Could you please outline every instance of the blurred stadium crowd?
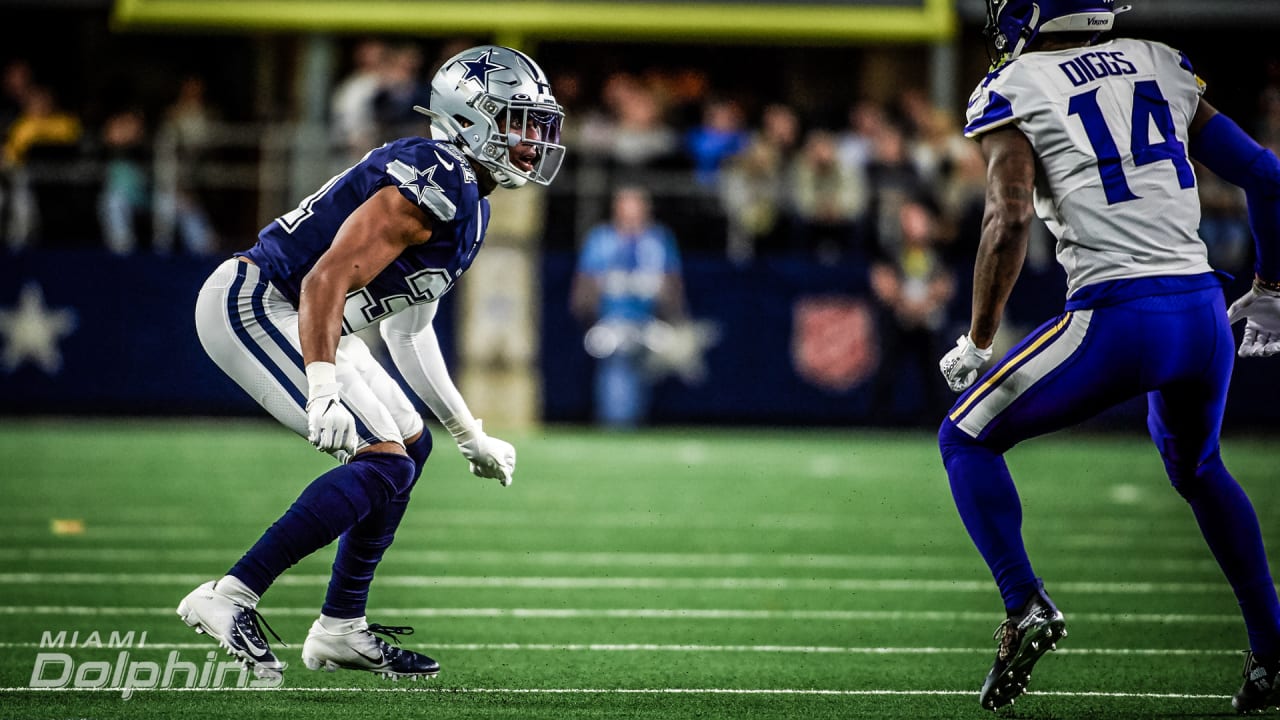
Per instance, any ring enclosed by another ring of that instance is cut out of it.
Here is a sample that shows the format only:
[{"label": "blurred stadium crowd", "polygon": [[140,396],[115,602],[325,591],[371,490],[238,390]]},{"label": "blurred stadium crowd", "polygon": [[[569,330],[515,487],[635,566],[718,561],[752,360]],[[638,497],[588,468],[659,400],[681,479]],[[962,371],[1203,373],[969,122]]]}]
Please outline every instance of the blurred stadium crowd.
[{"label": "blurred stadium crowd", "polygon": [[[622,182],[650,188],[660,218],[673,227],[684,251],[722,253],[738,264],[777,254],[806,254],[825,263],[899,261],[915,272],[945,272],[971,253],[977,240],[985,171],[975,144],[962,137],[962,109],[934,106],[923,83],[902,83],[890,98],[860,98],[816,116],[762,87],[746,92],[710,70],[693,67],[643,71],[615,70],[593,79],[549,61],[556,93],[567,108],[570,161],[545,210],[543,244],[549,248],[574,248],[586,228],[606,214],[608,190]],[[288,207],[294,197],[247,220],[243,213],[210,213],[228,204],[215,196],[251,191],[271,173],[253,165],[270,162],[270,148],[245,146],[243,128],[209,97],[209,79],[193,72],[170,84],[163,107],[151,108],[82,97],[70,102],[42,78],[43,58],[12,56],[4,60],[0,128],[3,145],[3,194],[0,198],[0,235],[7,247],[82,245],[100,241],[114,253],[181,250],[199,255],[238,249],[251,244],[260,219]],[[349,42],[341,76],[329,98],[325,171],[340,169],[386,139],[423,132],[425,125],[410,107],[427,101],[427,83],[439,61],[470,41],[444,42],[430,61],[421,45],[409,41],[368,38]],[[1235,272],[1248,260],[1249,248],[1242,196],[1201,169],[1205,237],[1217,266]],[[1280,83],[1278,79],[1259,96],[1255,118],[1242,118],[1268,145],[1280,149]],[[77,208],[97,219],[97,227],[85,227]]]},{"label": "blurred stadium crowd", "polygon": [[[614,191],[637,186],[650,193],[655,218],[671,230],[685,258],[712,258],[740,269],[795,258],[846,274],[878,309],[881,364],[875,395],[892,393],[902,362],[929,368],[959,322],[980,230],[985,168],[976,144],[963,137],[963,93],[981,77],[979,41],[956,72],[958,101],[940,106],[925,64],[894,62],[845,64],[860,51],[827,47],[788,51],[807,60],[770,72],[770,53],[743,47],[664,53],[664,63],[649,63],[647,46],[546,43],[536,51],[566,112],[567,162],[555,184],[527,205],[501,213],[523,229],[491,232],[491,243],[539,253],[574,253],[592,228],[607,220]],[[306,49],[265,53],[262,39],[169,37],[102,69],[103,77],[80,78],[54,55],[26,52],[31,42],[0,52],[0,140],[0,245],[15,253],[31,248],[104,248],[113,254],[170,253],[215,257],[249,247],[260,227],[378,144],[428,127],[411,105],[427,104],[429,79],[445,57],[486,38],[425,39],[390,36],[336,38],[321,107],[306,107]],[[1242,193],[1198,167],[1204,216],[1201,232],[1216,268],[1247,275],[1253,253]],[[1233,80],[1226,108],[1262,141],[1280,153],[1280,61],[1274,61],[1255,87]],[[1028,260],[1034,269],[1052,266],[1052,239],[1038,226]],[[948,402],[939,384],[925,382],[927,417]],[[291,68],[265,78],[264,64]]]}]

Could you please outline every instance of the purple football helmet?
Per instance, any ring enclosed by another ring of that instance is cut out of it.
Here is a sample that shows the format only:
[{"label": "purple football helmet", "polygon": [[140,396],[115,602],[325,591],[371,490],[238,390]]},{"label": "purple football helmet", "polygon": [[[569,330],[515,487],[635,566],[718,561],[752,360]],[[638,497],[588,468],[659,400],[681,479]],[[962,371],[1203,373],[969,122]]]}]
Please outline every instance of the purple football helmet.
[{"label": "purple football helmet", "polygon": [[1062,32],[1098,34],[1112,29],[1115,15],[1129,10],[1130,6],[1115,7],[1115,0],[987,0],[987,23],[985,32],[995,49],[997,58],[1008,60],[1016,58],[1041,33],[1055,33]]}]

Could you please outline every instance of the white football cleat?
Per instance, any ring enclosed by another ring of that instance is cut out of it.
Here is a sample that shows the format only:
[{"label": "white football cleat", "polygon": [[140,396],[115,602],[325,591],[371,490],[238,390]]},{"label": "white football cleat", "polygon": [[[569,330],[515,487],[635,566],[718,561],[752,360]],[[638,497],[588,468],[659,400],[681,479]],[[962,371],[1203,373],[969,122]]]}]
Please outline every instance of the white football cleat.
[{"label": "white football cleat", "polygon": [[[275,657],[263,636],[260,624],[262,617],[252,605],[216,588],[217,581],[209,581],[196,588],[180,602],[176,612],[185,623],[199,633],[207,634],[261,678],[280,678],[287,665]],[[271,631],[278,641],[279,636]]]},{"label": "white football cleat", "polygon": [[385,635],[398,644],[395,636],[413,634],[413,627],[368,624],[363,617],[344,621],[329,619],[329,628],[319,618],[313,623],[302,649],[302,659],[308,669],[333,672],[339,669],[365,670],[392,679],[426,677],[433,677],[440,672],[440,665],[430,657],[389,644],[375,633]]}]

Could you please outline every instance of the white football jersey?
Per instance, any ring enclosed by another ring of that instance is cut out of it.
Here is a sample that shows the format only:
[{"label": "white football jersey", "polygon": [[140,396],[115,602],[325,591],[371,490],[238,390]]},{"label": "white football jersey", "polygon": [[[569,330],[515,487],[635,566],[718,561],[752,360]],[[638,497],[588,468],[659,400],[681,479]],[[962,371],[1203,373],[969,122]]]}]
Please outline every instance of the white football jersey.
[{"label": "white football jersey", "polygon": [[987,76],[969,100],[965,134],[971,138],[1011,123],[1023,132],[1033,147],[1038,160],[1034,208],[1057,239],[1056,255],[1068,275],[1068,293],[1101,281],[1161,275],[1185,275],[1211,272],[1205,247],[1198,235],[1200,208],[1194,172],[1188,157],[1188,128],[1204,88],[1184,54],[1163,44],[1133,39],[1118,39],[1095,45],[1058,51],[1026,53]]}]

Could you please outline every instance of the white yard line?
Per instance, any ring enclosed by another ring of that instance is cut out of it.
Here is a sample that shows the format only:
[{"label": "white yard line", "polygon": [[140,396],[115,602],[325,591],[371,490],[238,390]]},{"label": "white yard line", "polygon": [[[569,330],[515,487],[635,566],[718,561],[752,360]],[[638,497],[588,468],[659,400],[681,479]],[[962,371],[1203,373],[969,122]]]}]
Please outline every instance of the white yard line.
[{"label": "white yard line", "polygon": [[[482,565],[509,565],[571,567],[786,567],[849,569],[879,569],[938,568],[973,565],[974,557],[970,553],[952,556],[896,554],[707,553],[594,552],[560,551],[527,552],[480,550],[396,550],[391,551],[390,559],[399,564]],[[243,548],[202,548],[198,549],[33,547],[29,548],[0,548],[0,561],[75,561],[149,564],[159,562],[188,563],[222,561],[241,556]],[[1124,565],[1175,572],[1196,571],[1215,572],[1219,567],[1211,560],[1126,557],[1107,561],[1109,566]],[[1096,557],[1069,554],[1055,560],[1056,564],[1097,566]]]},{"label": "white yard line", "polygon": [[[924,696],[929,697],[952,696],[976,697],[977,692],[965,690],[879,690],[804,689],[694,688],[474,688],[421,686],[417,687],[384,687],[368,688],[346,687],[275,688],[263,687],[187,688],[135,688],[133,692],[270,692],[293,693],[420,693],[463,694],[568,695],[658,695],[674,694],[816,696]],[[1231,696],[1213,694],[1045,691],[1027,691],[1026,696],[1049,697],[1079,697],[1178,700],[1225,700]],[[0,692],[121,692],[120,688],[52,688],[0,687]]]},{"label": "white yard line", "polygon": [[[997,613],[961,611],[802,610],[773,610],[689,608],[379,608],[376,613],[382,618],[462,618],[579,619],[589,618],[679,620],[766,620],[870,622],[905,621],[997,623],[1001,618]],[[174,607],[10,605],[0,607],[0,616],[54,616],[71,617],[160,616],[169,617],[175,614]],[[1165,614],[1072,612],[1070,619],[1088,622],[1131,624],[1240,624],[1240,616],[1232,614]],[[267,616],[317,616],[319,606],[268,606],[262,608]]]},{"label": "white yard line", "polygon": [[[746,645],[653,644],[547,643],[432,643],[424,644],[432,650],[465,651],[545,652],[632,652],[794,654],[863,655],[990,655],[991,647],[972,648],[948,647],[877,647]],[[1119,656],[1238,656],[1241,651],[1228,649],[1138,648],[1061,648],[1055,652],[1059,655]],[[211,642],[198,643],[155,643],[135,644],[128,651],[216,650]],[[60,646],[31,642],[0,642],[0,649],[61,649]],[[61,648],[78,651],[97,649],[117,651],[121,648],[89,647],[82,646]],[[300,647],[290,646],[276,649],[277,654],[302,651]]]},{"label": "white yard line", "polygon": [[[927,515],[901,516],[889,514],[874,514],[857,517],[856,525],[845,515],[815,512],[788,512],[733,515],[662,511],[614,512],[590,508],[568,513],[476,509],[472,508],[414,510],[415,527],[402,530],[411,535],[439,528],[500,528],[657,530],[709,530],[757,534],[769,531],[826,532],[849,532],[873,530],[884,536],[916,537],[921,530],[937,531],[939,519]],[[1134,529],[1134,524],[1122,518],[1103,516],[1087,520],[1071,516],[1048,515],[1036,518],[1036,529],[1053,529],[1055,545],[1102,544],[1106,547],[1158,544],[1162,547],[1203,547],[1203,541],[1195,533],[1193,524],[1186,525],[1186,534],[1156,535]],[[162,514],[173,509],[140,513],[153,521],[129,521],[127,508],[107,519],[87,517],[86,536],[117,539],[155,538],[194,539],[219,536],[226,528],[216,525],[191,524],[186,515],[168,517]],[[31,509],[12,509],[0,513],[0,538],[49,538],[48,521],[33,520]]]},{"label": "white yard line", "polygon": [[[744,590],[951,593],[992,593],[990,581],[851,578],[724,577],[700,578],[678,577],[594,577],[389,575],[377,579],[380,587],[488,588],[603,590]],[[195,586],[209,579],[203,574],[178,573],[0,573],[0,585],[46,585]],[[1103,595],[1117,594],[1138,595],[1171,594],[1229,594],[1226,582],[1055,582],[1054,592]],[[328,586],[329,574],[286,574],[276,581],[281,586]]]}]

